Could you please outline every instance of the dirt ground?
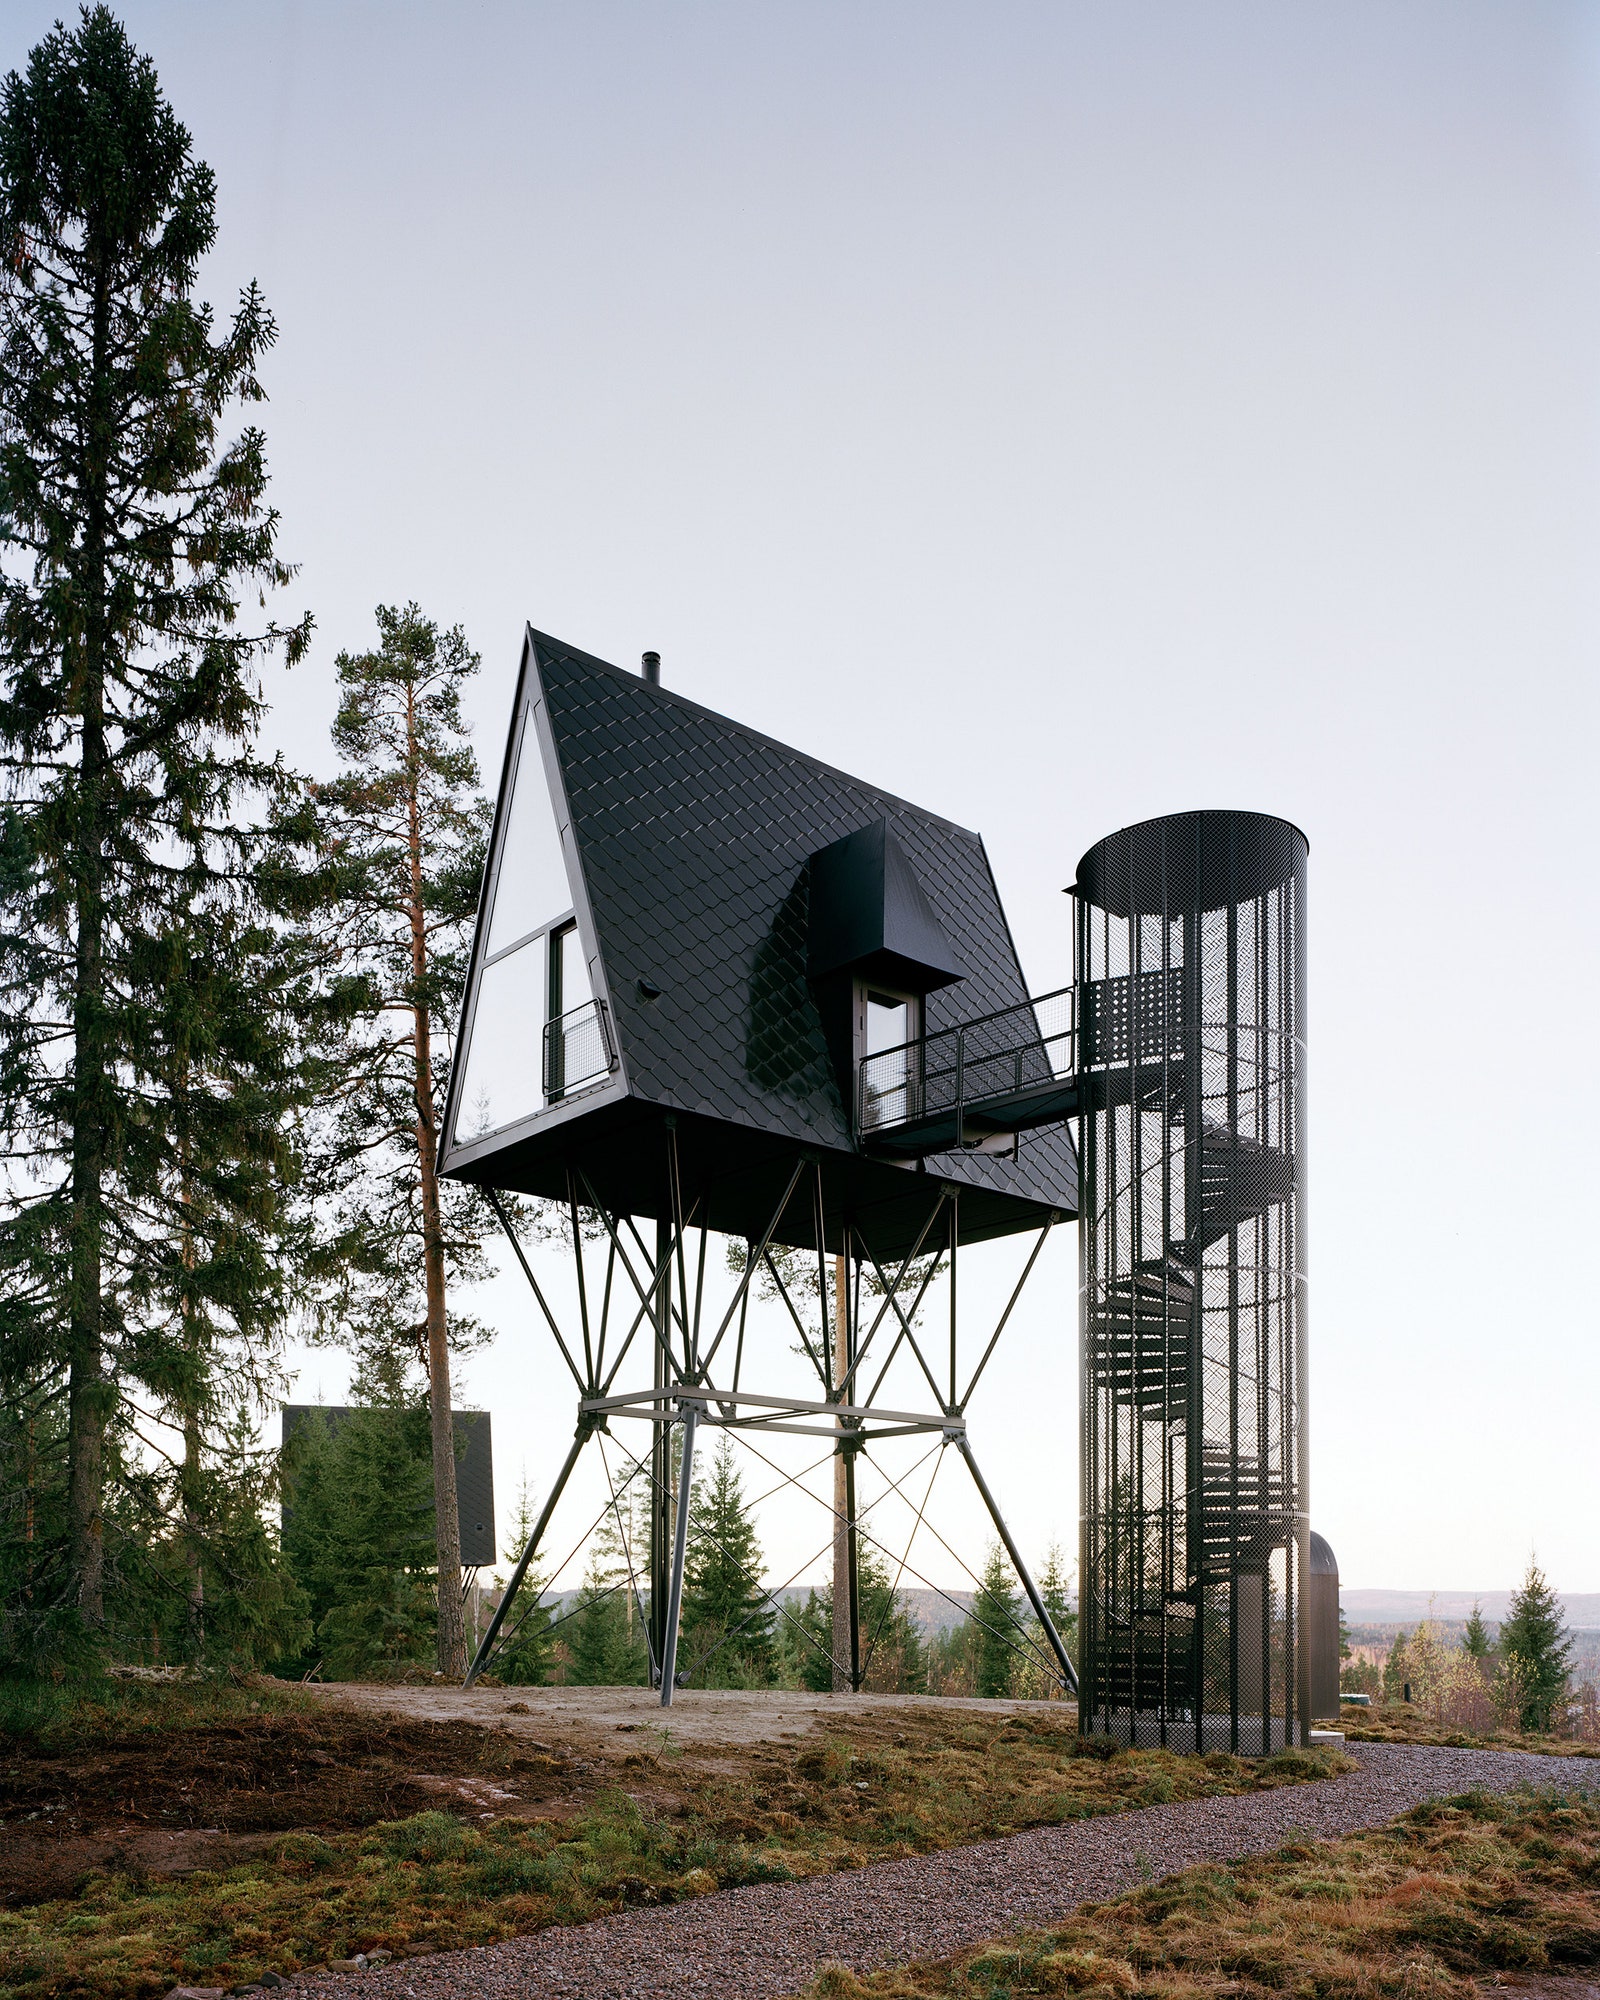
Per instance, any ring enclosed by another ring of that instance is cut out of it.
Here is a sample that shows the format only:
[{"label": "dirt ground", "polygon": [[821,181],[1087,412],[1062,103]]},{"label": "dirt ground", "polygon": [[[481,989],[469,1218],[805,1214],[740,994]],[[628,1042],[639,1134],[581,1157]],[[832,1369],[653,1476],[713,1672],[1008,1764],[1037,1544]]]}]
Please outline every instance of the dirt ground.
[{"label": "dirt ground", "polygon": [[290,1830],[346,1831],[440,1807],[471,1821],[575,1818],[612,1788],[667,1814],[685,1810],[685,1794],[749,1773],[755,1760],[839,1733],[859,1738],[938,1735],[941,1718],[975,1708],[992,1721],[1017,1710],[1046,1711],[1062,1729],[1074,1726],[1071,1706],[897,1696],[679,1690],[669,1712],[649,1690],[586,1688],[473,1689],[345,1683],[292,1689],[267,1683],[259,1712],[169,1733],[128,1731],[65,1750],[18,1739],[0,1753],[0,1901],[12,1907],[68,1893],[91,1871],[117,1870],[136,1876],[182,1876],[245,1859]]},{"label": "dirt ground", "polygon": [[308,1686],[307,1693],[329,1705],[418,1722],[465,1722],[503,1731],[516,1740],[556,1744],[618,1759],[630,1753],[629,1736],[643,1733],[689,1754],[789,1743],[859,1721],[920,1710],[935,1714],[970,1709],[989,1715],[1040,1710],[1069,1728],[1076,1722],[1074,1704],[886,1694],[837,1695],[783,1690],[723,1691],[677,1690],[670,1709],[662,1709],[658,1693],[642,1688],[543,1687],[462,1689],[447,1685],[396,1686],[344,1683]]}]

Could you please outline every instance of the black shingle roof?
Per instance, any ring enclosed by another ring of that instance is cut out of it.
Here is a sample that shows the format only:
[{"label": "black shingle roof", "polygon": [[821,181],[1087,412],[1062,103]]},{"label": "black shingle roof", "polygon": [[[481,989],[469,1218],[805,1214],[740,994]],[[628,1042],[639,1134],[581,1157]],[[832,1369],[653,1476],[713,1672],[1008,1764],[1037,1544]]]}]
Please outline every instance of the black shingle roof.
[{"label": "black shingle roof", "polygon": [[[1070,1136],[1060,1127],[1024,1136],[1018,1160],[966,1152],[937,1156],[920,1176],[859,1154],[807,974],[808,857],[851,832],[886,818],[968,976],[926,997],[925,1026],[931,1030],[1026,999],[1026,988],[980,837],[673,693],[530,630],[518,707],[542,697],[547,761],[557,766],[588,907],[578,898],[580,925],[591,925],[621,1062],[613,1085],[547,1114],[510,1143],[493,1138],[446,1151],[445,1171],[490,1184],[559,1194],[562,1163],[581,1158],[602,1199],[657,1204],[640,1196],[656,1172],[637,1163],[650,1126],[672,1112],[705,1180],[726,1180],[723,1225],[743,1234],[762,1223],[737,1217],[733,1186],[750,1181],[752,1201],[769,1198],[755,1164],[814,1148],[850,1211],[927,1205],[931,1178],[962,1187],[962,1237],[1030,1226],[1044,1211],[1075,1212],[1078,1174]],[[641,978],[661,990],[653,1000],[640,993]],[[885,1254],[899,1229],[885,1228]]]}]

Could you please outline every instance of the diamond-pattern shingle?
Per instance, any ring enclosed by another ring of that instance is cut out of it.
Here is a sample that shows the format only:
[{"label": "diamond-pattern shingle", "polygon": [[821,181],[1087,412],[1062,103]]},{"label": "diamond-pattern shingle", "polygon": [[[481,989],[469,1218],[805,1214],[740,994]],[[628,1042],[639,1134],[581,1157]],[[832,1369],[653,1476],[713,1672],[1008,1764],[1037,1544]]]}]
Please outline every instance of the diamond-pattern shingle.
[{"label": "diamond-pattern shingle", "polygon": [[[927,996],[929,1030],[1020,1002],[1027,992],[980,837],[657,686],[533,633],[533,652],[594,921],[630,1097],[665,1109],[701,1113],[769,1136],[854,1153],[851,1128],[806,974],[807,861],[817,849],[886,816],[969,977]],[[1076,1206],[1076,1159],[1067,1131],[1055,1127],[1024,1138],[1018,1160],[972,1153],[943,1154],[928,1163],[929,1174],[1070,1211]],[[641,996],[640,977],[662,989],[658,1000]]]}]

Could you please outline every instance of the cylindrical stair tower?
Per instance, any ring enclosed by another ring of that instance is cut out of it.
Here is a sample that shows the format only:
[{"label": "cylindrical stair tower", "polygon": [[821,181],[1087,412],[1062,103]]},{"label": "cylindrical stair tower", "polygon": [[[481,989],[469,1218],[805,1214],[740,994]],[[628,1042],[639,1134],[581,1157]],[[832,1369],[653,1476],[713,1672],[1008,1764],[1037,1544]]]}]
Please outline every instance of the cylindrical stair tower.
[{"label": "cylindrical stair tower", "polygon": [[1108,835],[1078,864],[1075,955],[1081,1135],[1082,1496],[1080,1565],[1081,1729],[1135,1743],[1260,1752],[1305,1739],[1310,1717],[1299,1611],[1309,1567],[1305,1419],[1305,837],[1288,822],[1251,812],[1201,811],[1157,819]]}]

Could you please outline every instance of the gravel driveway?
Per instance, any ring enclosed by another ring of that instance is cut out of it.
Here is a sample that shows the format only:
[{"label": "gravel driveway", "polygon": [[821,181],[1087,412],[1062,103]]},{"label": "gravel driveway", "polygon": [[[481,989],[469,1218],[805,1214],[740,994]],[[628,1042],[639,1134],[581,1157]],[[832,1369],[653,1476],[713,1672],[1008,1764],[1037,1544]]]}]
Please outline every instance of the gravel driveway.
[{"label": "gravel driveway", "polygon": [[1523,1782],[1600,1790],[1600,1762],[1501,1752],[1352,1743],[1358,1772],[1265,1793],[1152,1807],[792,1884],[768,1884],[721,1892],[663,1910],[629,1910],[589,1923],[351,1975],[296,1980],[301,1991],[338,2000],[540,2000],[544,1996],[582,1995],[587,2000],[667,2000],[667,1996],[716,1995],[721,2000],[767,2000],[803,1989],[823,1960],[842,1960],[860,1971],[889,1962],[942,1956],[998,1935],[1061,1920],[1077,1907],[1195,1864],[1274,1849],[1295,1837],[1329,1838],[1384,1822],[1422,1801],[1479,1786],[1502,1791]]}]

